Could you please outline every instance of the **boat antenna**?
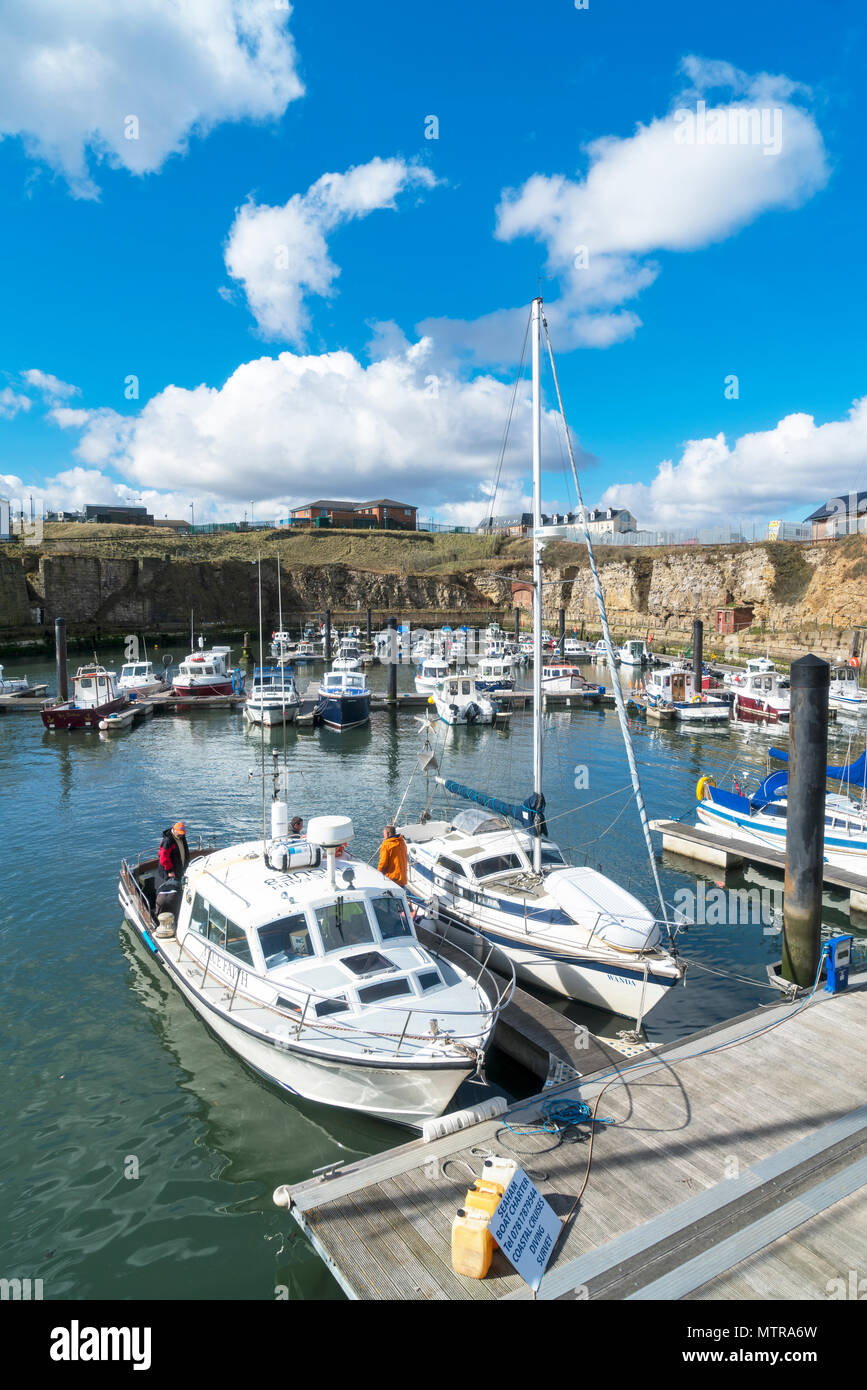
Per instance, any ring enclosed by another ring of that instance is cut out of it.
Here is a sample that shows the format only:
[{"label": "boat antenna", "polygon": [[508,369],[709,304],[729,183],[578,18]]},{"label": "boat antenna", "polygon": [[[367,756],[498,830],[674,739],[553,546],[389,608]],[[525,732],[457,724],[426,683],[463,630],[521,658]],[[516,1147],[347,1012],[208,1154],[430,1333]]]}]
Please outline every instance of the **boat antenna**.
[{"label": "boat antenna", "polygon": [[547,322],[542,315],[546,342],[559,409],[563,423],[569,457],[579,505],[579,516],[582,524],[602,627],[606,653],[612,678],[612,689],[626,752],[632,784],[663,921],[672,940],[671,930],[657,866],[647,813],[636,762],[622,690],[618,676],[604,596],[596,562],[569,429],[565,414]]}]

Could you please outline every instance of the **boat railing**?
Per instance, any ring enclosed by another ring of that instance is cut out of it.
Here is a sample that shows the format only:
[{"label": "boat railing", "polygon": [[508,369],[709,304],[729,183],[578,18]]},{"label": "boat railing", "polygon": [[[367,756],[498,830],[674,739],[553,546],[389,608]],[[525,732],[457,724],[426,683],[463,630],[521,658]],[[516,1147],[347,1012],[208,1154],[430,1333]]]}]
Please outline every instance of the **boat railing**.
[{"label": "boat railing", "polygon": [[481,964],[473,953],[449,938],[453,923],[449,918],[444,932],[435,934],[439,937],[437,945],[426,947],[433,957],[448,960],[443,948],[448,945],[450,951],[457,953],[463,957],[470,963],[466,968],[469,973],[475,966],[480,965],[478,973],[475,977],[476,983],[480,983],[483,974],[490,983],[488,987],[493,989],[496,1002],[494,1008],[497,1013],[509,1003],[516,987],[516,977],[514,965],[510,957],[504,953],[500,953],[504,967],[505,980],[501,986],[496,975],[487,967],[496,946],[487,940],[483,934],[463,924],[461,930],[472,934],[476,948],[480,951],[487,947],[487,952]]}]

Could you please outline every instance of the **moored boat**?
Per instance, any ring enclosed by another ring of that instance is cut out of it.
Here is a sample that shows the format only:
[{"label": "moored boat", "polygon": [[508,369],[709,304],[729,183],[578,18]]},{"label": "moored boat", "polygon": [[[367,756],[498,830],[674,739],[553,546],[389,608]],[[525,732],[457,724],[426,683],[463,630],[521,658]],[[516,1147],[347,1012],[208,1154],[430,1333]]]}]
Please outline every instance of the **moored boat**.
[{"label": "moored boat", "polygon": [[443,1113],[461,1082],[480,1069],[499,1011],[510,996],[513,983],[503,988],[465,952],[445,958],[419,942],[403,889],[345,850],[354,833],[350,819],[321,816],[310,821],[304,841],[287,837],[285,803],[274,802],[271,839],[192,853],[177,916],[155,916],[158,860],[122,865],[118,896],[125,915],[175,985],[211,1030],[252,1068],[289,1093],[414,1127]]},{"label": "moored boat", "polygon": [[300,700],[295,684],[292,670],[284,664],[276,667],[254,667],[253,682],[244,707],[244,716],[251,723],[269,726],[291,723],[296,717],[300,704]]},{"label": "moored boat", "polygon": [[199,649],[189,654],[180,664],[172,685],[172,693],[183,698],[202,698],[243,693],[244,681],[243,674],[238,667],[233,671],[229,669],[230,648],[226,646],[216,646],[211,649],[205,649],[200,638]]},{"label": "moored boat", "polygon": [[696,691],[694,673],[690,670],[671,666],[662,668],[645,676],[642,691],[648,707],[663,713],[670,712],[676,720],[691,723],[729,723],[730,711],[728,702],[717,698],[703,690]]},{"label": "moored boat", "polygon": [[324,674],[319,686],[319,698],[315,712],[326,726],[340,730],[348,730],[369,723],[371,693],[364,674],[360,672],[344,672],[335,670]]},{"label": "moored boat", "polygon": [[119,692],[128,698],[130,696],[144,698],[165,691],[168,687],[163,677],[155,672],[151,660],[123,663],[117,685]]},{"label": "moored boat", "polygon": [[447,724],[480,725],[493,724],[495,709],[488,693],[479,688],[473,677],[462,676],[450,676],[437,687],[430,697],[436,708],[439,718]]},{"label": "moored boat", "polygon": [[117,673],[95,663],[79,668],[72,680],[72,698],[66,702],[56,702],[44,707],[41,713],[43,723],[48,730],[70,730],[84,728],[98,729],[100,721],[115,712],[126,708],[127,700],[118,690]]},{"label": "moored boat", "polygon": [[542,666],[542,693],[574,696],[590,703],[597,702],[605,692],[605,686],[587,681],[576,666],[564,664]]}]

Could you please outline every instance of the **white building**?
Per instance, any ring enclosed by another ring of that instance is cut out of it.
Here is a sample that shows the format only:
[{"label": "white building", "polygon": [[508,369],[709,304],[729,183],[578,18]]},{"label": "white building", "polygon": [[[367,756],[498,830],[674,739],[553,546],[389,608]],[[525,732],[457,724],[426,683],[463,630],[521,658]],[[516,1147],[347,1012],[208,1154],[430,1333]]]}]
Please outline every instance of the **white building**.
[{"label": "white building", "polygon": [[0,541],[9,540],[11,535],[11,512],[10,503],[8,499],[0,497]]},{"label": "white building", "polygon": [[635,517],[627,510],[614,507],[605,508],[589,508],[587,515],[588,527],[591,537],[609,533],[635,532],[638,528]]}]

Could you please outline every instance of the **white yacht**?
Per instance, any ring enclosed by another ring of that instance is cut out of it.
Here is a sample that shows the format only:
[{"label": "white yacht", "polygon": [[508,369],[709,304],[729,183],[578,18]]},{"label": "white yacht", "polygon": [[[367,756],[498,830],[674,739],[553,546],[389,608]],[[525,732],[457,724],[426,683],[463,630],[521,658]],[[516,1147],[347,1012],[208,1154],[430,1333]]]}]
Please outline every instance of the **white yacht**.
[{"label": "white yacht", "polygon": [[270,655],[276,660],[288,657],[294,644],[291,635],[287,630],[281,628],[271,633]]},{"label": "white yacht", "polygon": [[0,664],[0,695],[27,695],[33,690],[27,677],[19,678],[4,678],[4,668]]},{"label": "white yacht", "polygon": [[606,690],[604,685],[587,681],[576,666],[565,664],[543,665],[542,674],[542,695],[550,694],[574,696],[590,703],[597,703]]},{"label": "white yacht", "polygon": [[481,659],[476,669],[475,676],[477,689],[490,693],[514,690],[515,680],[511,656],[503,654],[498,656],[490,655]]},{"label": "white yacht", "polygon": [[202,698],[220,695],[240,694],[243,690],[244,678],[239,668],[232,671],[229,664],[230,650],[229,646],[217,646],[206,650],[200,637],[198,650],[191,653],[180,664],[172,684],[172,692],[179,697]]},{"label": "white yacht", "polygon": [[300,703],[291,668],[285,665],[274,667],[254,667],[253,682],[244,707],[244,716],[249,722],[269,727],[294,722]]},{"label": "white yacht", "polygon": [[333,660],[332,669],[339,672],[357,672],[362,670],[364,662],[360,646],[357,640],[352,638],[345,638],[340,641],[338,656]]},{"label": "white yacht", "polygon": [[640,639],[629,639],[619,649],[620,663],[625,666],[640,666],[647,665],[650,660],[650,653],[647,643]]},{"label": "white yacht", "polygon": [[343,817],[312,818],[304,840],[288,838],[286,803],[272,803],[272,837],[194,853],[186,871],[176,924],[170,913],[158,920],[153,913],[159,862],[123,863],[118,894],[125,915],[176,986],[213,1032],[257,1072],[292,1094],[414,1127],[444,1112],[461,1082],[480,1070],[499,1010],[511,993],[466,953],[443,955],[419,943],[403,889],[345,850],[353,834],[352,821]]},{"label": "white yacht", "polygon": [[[437,775],[436,782],[451,796],[476,803],[477,807],[440,820],[402,826],[408,848],[408,888],[411,894],[454,927],[478,931],[514,965],[520,977],[549,990],[640,1021],[684,975],[684,967],[673,949],[662,944],[660,925],[648,909],[628,891],[592,868],[569,866],[548,833],[543,790],[543,649],[548,636],[542,629],[542,546],[533,544],[533,792],[520,804],[510,803]],[[533,503],[534,533],[541,528],[541,298],[532,305]],[[443,692],[460,683],[453,679],[444,683]]]}]

